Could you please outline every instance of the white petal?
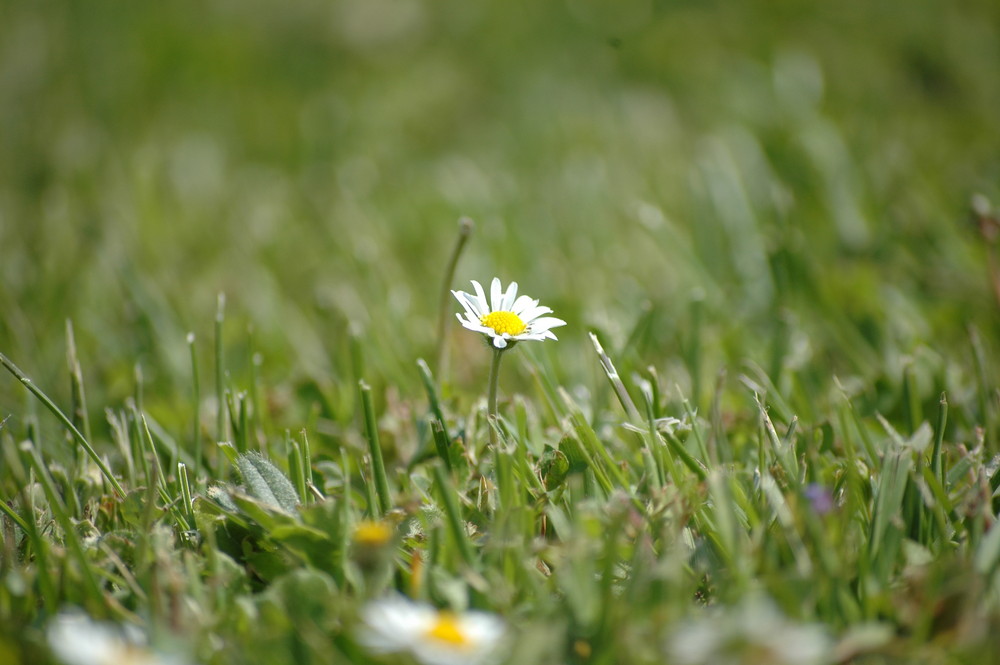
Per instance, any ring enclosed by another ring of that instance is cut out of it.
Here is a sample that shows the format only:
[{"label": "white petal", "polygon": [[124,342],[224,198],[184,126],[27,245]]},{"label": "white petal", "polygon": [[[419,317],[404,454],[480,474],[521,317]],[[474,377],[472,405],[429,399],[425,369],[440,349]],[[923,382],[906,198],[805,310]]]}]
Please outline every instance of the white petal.
[{"label": "white petal", "polygon": [[469,313],[470,309],[468,304],[465,298],[467,294],[460,292],[452,291],[452,293],[456,299],[467,313]]},{"label": "white petal", "polygon": [[484,290],[481,284],[474,280],[470,280],[476,292],[476,296],[479,306],[479,312],[484,315],[490,311],[487,302]]},{"label": "white petal", "polygon": [[529,308],[520,314],[522,321],[528,324],[538,317],[552,312],[551,308],[544,306],[534,306],[536,307]]},{"label": "white petal", "polygon": [[478,308],[478,303],[476,298],[470,294],[462,292],[458,294],[460,302],[466,310],[470,317],[477,320],[481,318],[483,314]]},{"label": "white petal", "polygon": [[486,665],[497,661],[502,655],[499,648],[503,640],[506,629],[504,622],[497,616],[483,612],[470,611],[460,617],[460,632],[468,638],[468,644],[458,647],[425,639],[421,641],[414,650],[414,654],[424,665]]},{"label": "white petal", "polygon": [[518,284],[515,282],[511,282],[506,291],[503,297],[502,310],[506,311],[510,311],[515,301],[518,289]]},{"label": "white petal", "polygon": [[496,661],[500,655],[498,648],[505,636],[505,624],[499,617],[485,612],[469,612],[457,617],[459,632],[468,639],[466,643],[458,645],[436,639],[429,634],[441,617],[440,613],[429,605],[413,602],[403,597],[391,596],[384,599],[370,602],[362,611],[362,620],[357,637],[359,642],[372,652],[383,653],[408,651],[423,665],[488,665]]},{"label": "white petal", "polygon": [[74,613],[58,615],[48,627],[48,638],[50,646],[60,660],[68,665],[94,665],[113,658],[123,649],[123,643],[105,626],[91,620],[82,614]]},{"label": "white petal", "polygon": [[566,325],[566,322],[560,319],[553,317],[543,317],[535,320],[531,323],[530,328],[532,332],[543,332],[555,327]]},{"label": "white petal", "polygon": [[495,330],[491,328],[477,324],[471,323],[467,325],[463,324],[465,328],[479,333],[490,335],[491,337],[496,335]]},{"label": "white petal", "polygon": [[499,349],[503,349],[507,346],[507,342],[505,338],[500,336],[494,336],[492,340],[495,347]]},{"label": "white petal", "polygon": [[127,662],[167,665],[171,663],[182,664],[182,660],[173,656],[162,656],[145,648],[146,638],[144,633],[135,626],[120,626],[93,621],[80,612],[62,612],[53,619],[48,628],[48,639],[51,648],[59,660],[67,665],[96,665]]},{"label": "white petal", "polygon": [[456,648],[449,645],[443,645],[426,642],[421,642],[413,651],[414,655],[422,665],[488,665],[500,661],[500,655],[495,648],[481,648],[477,645],[472,645],[466,648]]},{"label": "white petal", "polygon": [[469,325],[465,327],[466,329],[480,334],[486,335],[492,338],[495,332],[491,329],[487,329],[479,328]]},{"label": "white petal", "polygon": [[505,631],[505,624],[499,617],[485,612],[477,611],[468,611],[462,616],[463,631],[472,638],[473,642],[486,646],[492,646],[502,637]]},{"label": "white petal", "polygon": [[537,301],[530,298],[530,296],[522,295],[516,299],[510,311],[519,315],[526,309],[537,306]]},{"label": "white petal", "polygon": [[490,312],[499,311],[502,304],[502,286],[499,278],[493,278],[491,285],[491,298],[490,302],[491,306]]},{"label": "white petal", "polygon": [[362,618],[365,625],[358,635],[359,641],[372,651],[386,653],[410,649],[416,644],[433,621],[433,610],[424,606],[409,601],[403,598],[390,596],[381,600],[369,603],[362,612]]}]

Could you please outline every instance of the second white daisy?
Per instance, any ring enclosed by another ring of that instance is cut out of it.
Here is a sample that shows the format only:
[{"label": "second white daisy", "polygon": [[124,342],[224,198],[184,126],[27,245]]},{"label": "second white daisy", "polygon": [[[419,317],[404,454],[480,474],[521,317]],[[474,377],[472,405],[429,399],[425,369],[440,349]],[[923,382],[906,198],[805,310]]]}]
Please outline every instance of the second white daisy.
[{"label": "second white daisy", "polygon": [[512,281],[505,291],[499,279],[493,278],[489,302],[482,286],[475,279],[471,282],[475,292],[451,291],[465,310],[464,316],[460,312],[456,316],[466,329],[486,335],[496,349],[506,349],[520,341],[533,340],[557,339],[551,329],[567,324],[563,320],[545,315],[553,312],[549,307],[539,306],[538,301],[525,295],[518,296],[518,284]]},{"label": "second white daisy", "polygon": [[134,625],[121,626],[92,620],[81,612],[71,611],[59,613],[48,626],[47,635],[50,648],[58,660],[68,665],[185,665],[185,661],[177,655],[157,653],[147,646],[146,634]]},{"label": "second white daisy", "polygon": [[461,614],[439,610],[429,605],[413,602],[402,596],[391,596],[369,603],[362,611],[363,626],[359,633],[359,641],[372,652],[381,653],[410,652],[422,665],[485,665],[498,659],[501,655],[499,651],[506,630],[504,622],[496,615],[484,612],[470,611]]}]

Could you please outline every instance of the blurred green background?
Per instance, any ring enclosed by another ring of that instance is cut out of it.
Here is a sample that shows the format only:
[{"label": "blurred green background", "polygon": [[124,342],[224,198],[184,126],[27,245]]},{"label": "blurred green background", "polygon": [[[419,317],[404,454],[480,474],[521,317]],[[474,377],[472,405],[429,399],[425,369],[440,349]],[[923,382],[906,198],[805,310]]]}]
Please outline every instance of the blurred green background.
[{"label": "blurred green background", "polygon": [[[133,365],[142,365],[148,409],[163,416],[190,403],[187,331],[194,331],[208,388],[217,293],[227,295],[227,366],[246,373],[250,325],[275,410],[296,405],[293,390],[304,383],[351,386],[349,329],[359,330],[369,381],[419,393],[414,359],[433,356],[439,282],[462,214],[478,223],[453,287],[466,288],[469,279],[512,278],[567,320],[560,343],[535,350],[567,385],[603,381],[584,332],[599,328],[613,350],[704,396],[720,367],[756,362],[795,395],[795,409],[807,412],[825,399],[831,377],[861,377],[866,385],[898,381],[913,358],[923,399],[933,400],[948,381],[949,360],[969,367],[969,326],[992,348],[1000,325],[988,278],[986,248],[970,220],[967,205],[976,191],[1000,200],[1000,5],[991,0],[850,2],[523,2],[423,2],[419,0],[139,2],[5,1],[0,14],[0,348],[61,402],[67,398],[64,320],[73,319],[91,405],[115,404],[134,391]],[[451,385],[481,391],[488,362],[477,338],[453,333]],[[21,410],[27,395],[10,379],[0,381],[0,416]],[[525,381],[523,368],[510,368],[504,382]]]}]

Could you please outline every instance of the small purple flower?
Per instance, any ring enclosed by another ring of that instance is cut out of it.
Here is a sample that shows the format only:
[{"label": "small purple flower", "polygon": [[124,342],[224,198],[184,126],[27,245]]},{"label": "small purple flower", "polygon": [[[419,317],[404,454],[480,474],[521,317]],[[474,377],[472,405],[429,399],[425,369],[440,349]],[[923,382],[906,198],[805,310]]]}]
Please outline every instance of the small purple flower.
[{"label": "small purple flower", "polygon": [[823,515],[830,513],[835,507],[833,496],[831,491],[823,485],[816,483],[811,483],[805,489],[803,493],[806,498],[810,503],[812,509],[816,514]]}]

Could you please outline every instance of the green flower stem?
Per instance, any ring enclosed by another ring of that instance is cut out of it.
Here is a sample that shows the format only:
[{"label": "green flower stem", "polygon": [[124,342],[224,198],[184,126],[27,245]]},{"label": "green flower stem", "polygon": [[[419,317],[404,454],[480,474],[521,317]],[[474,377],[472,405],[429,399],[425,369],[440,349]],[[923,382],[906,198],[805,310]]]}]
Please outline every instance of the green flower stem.
[{"label": "green flower stem", "polygon": [[489,431],[490,443],[491,447],[495,450],[498,444],[497,432],[498,422],[497,395],[498,391],[499,373],[500,364],[503,350],[499,349],[494,349],[489,378],[487,423]]}]

